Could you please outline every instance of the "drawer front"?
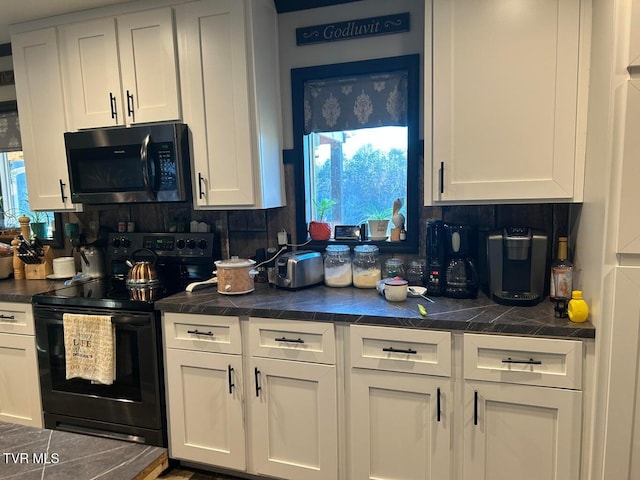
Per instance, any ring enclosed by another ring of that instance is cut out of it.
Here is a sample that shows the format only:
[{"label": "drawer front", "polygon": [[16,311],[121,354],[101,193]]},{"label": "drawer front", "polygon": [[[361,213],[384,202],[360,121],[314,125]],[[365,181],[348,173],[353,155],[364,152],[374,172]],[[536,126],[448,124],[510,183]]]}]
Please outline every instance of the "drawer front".
[{"label": "drawer front", "polygon": [[32,308],[30,304],[25,304],[5,302],[0,302],[0,333],[9,333],[34,335],[34,324],[32,312]]},{"label": "drawer front", "polygon": [[249,324],[250,356],[328,364],[335,364],[335,335],[333,323],[290,320],[280,320],[256,318],[251,318]]},{"label": "drawer front", "polygon": [[583,358],[581,341],[525,337],[517,337],[473,334],[464,334],[464,375],[466,379],[484,380],[511,383],[556,387],[581,390],[582,386],[582,366]]},{"label": "drawer front", "polygon": [[451,357],[452,345],[450,332],[386,327],[352,325],[349,330],[351,367],[443,376],[451,376]]},{"label": "drawer front", "polygon": [[240,322],[238,317],[192,314],[172,313],[168,312],[163,314],[163,322],[165,342],[166,347],[190,350],[236,354],[241,354],[242,349],[241,345]]}]

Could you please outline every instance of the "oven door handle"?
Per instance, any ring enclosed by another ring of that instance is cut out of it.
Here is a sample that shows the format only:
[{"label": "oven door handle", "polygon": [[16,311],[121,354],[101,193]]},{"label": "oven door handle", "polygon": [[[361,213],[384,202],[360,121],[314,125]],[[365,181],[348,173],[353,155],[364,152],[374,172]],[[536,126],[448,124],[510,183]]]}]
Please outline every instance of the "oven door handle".
[{"label": "oven door handle", "polygon": [[112,316],[111,323],[115,325],[140,326],[146,326],[150,325],[151,320],[149,316],[145,316],[120,315],[116,316]]}]

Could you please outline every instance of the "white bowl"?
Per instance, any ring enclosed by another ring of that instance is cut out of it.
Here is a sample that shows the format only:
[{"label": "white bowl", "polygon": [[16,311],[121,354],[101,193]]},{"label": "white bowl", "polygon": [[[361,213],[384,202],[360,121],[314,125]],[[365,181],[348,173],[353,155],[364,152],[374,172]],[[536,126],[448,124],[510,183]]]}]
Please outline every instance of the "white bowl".
[{"label": "white bowl", "polygon": [[6,256],[4,257],[0,257],[0,279],[5,279],[9,277],[13,272],[13,256]]}]

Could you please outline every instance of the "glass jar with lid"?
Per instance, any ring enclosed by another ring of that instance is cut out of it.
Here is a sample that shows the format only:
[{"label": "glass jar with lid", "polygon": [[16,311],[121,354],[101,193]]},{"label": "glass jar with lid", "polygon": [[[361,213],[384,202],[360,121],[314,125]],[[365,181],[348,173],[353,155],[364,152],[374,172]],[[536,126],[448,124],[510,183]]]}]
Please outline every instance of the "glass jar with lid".
[{"label": "glass jar with lid", "polygon": [[373,245],[359,245],[354,248],[353,269],[353,285],[359,288],[375,288],[377,281],[381,279],[381,269],[379,257],[379,250],[377,246]]},{"label": "glass jar with lid", "polygon": [[424,274],[426,270],[426,260],[417,258],[416,259],[412,259],[407,269],[407,274],[406,278],[411,286],[419,286],[423,285],[424,281]]},{"label": "glass jar with lid", "polygon": [[384,278],[392,278],[396,277],[405,278],[405,271],[403,261],[399,258],[394,257],[386,260],[384,265]]},{"label": "glass jar with lid", "polygon": [[343,245],[330,245],[326,247],[326,253],[324,261],[324,281],[327,286],[334,287],[344,287],[352,285],[352,263],[349,246]]}]

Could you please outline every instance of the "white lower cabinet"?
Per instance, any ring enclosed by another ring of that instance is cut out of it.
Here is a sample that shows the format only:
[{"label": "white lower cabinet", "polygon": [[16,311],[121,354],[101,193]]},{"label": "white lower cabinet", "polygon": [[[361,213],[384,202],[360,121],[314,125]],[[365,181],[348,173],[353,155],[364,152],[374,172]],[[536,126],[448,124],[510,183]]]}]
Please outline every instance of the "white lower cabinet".
[{"label": "white lower cabinet", "polygon": [[0,302],[0,421],[14,423],[43,428],[39,378],[33,316],[30,304],[17,304]]}]

